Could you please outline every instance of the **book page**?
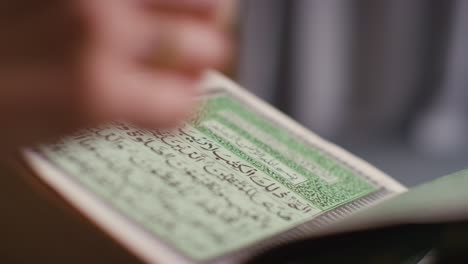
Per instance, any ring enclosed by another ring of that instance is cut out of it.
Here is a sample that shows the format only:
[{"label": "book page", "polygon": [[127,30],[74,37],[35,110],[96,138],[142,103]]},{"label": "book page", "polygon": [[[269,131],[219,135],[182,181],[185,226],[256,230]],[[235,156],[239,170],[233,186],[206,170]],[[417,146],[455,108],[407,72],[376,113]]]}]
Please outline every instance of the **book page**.
[{"label": "book page", "polygon": [[226,256],[244,255],[279,241],[286,241],[311,230],[326,225],[365,207],[403,192],[405,188],[381,172],[337,147],[318,138],[279,112],[222,77],[212,73],[207,78],[203,86],[205,93],[200,99],[200,107],[192,120],[180,128],[169,130],[145,130],[125,123],[117,122],[78,132],[55,143],[37,149],[42,159],[52,164],[75,184],[104,203],[120,216],[155,239],[168,245],[170,249],[192,261],[210,261],[222,259]]},{"label": "book page", "polygon": [[464,220],[468,219],[468,209],[466,206],[468,199],[468,193],[466,189],[468,185],[468,170],[463,170],[420,185],[410,190],[385,202],[363,211],[343,220],[342,224],[336,223],[337,227],[329,226],[332,233],[374,228],[402,224],[429,224]]}]

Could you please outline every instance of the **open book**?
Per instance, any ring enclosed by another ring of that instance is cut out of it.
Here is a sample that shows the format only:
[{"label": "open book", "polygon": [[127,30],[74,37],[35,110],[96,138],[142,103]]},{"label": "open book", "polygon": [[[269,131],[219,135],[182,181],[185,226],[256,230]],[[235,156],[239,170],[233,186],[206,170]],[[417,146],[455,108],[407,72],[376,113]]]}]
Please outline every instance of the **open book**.
[{"label": "open book", "polygon": [[462,183],[468,181],[468,172],[462,172],[425,185],[410,191],[387,175],[342,149],[321,139],[275,109],[217,73],[209,72],[201,85],[203,89],[199,107],[193,118],[182,127],[168,131],[146,130],[119,122],[77,132],[52,144],[26,150],[24,156],[38,178],[52,188],[68,203],[141,260],[150,263],[239,263],[272,249],[300,240],[395,223],[421,223],[455,219],[467,213],[461,204],[468,199]]}]

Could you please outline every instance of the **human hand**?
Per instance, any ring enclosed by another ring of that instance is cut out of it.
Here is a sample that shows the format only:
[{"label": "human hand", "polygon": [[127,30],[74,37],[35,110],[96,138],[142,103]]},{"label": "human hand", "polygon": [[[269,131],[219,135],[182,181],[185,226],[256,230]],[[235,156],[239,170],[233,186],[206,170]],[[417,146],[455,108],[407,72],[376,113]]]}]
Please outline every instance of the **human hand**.
[{"label": "human hand", "polygon": [[230,44],[216,23],[216,10],[222,0],[79,0],[72,1],[54,0],[35,1],[31,0],[7,0],[0,3],[0,121],[3,125],[0,135],[0,146],[5,147],[14,147],[57,136],[83,126],[90,126],[109,120],[120,119],[151,127],[168,127],[176,124],[190,113],[194,102],[193,97],[197,92],[195,88],[200,74],[205,68],[222,66],[229,57]]}]

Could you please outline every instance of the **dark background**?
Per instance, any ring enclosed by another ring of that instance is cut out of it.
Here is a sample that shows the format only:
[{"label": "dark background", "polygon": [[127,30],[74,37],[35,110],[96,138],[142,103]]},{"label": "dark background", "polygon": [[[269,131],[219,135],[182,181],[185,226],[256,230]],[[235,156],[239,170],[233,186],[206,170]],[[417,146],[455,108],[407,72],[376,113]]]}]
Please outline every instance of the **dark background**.
[{"label": "dark background", "polygon": [[458,0],[354,0],[350,1],[338,0],[243,0],[239,9],[239,58],[236,68],[235,79],[259,96],[270,102],[315,132],[368,161],[409,187],[413,186],[452,172],[468,167],[467,155],[468,107],[466,103],[468,78],[468,1]]}]

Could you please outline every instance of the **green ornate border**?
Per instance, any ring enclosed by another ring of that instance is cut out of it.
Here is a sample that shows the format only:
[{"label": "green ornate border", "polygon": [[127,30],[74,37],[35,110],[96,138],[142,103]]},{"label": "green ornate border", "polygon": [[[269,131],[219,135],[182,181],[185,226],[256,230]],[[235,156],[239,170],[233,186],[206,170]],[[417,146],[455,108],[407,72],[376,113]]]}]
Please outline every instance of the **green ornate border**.
[{"label": "green ornate border", "polygon": [[[341,205],[376,191],[379,188],[373,185],[369,181],[353,172],[337,161],[331,159],[312,147],[303,143],[286,130],[261,117],[253,111],[249,110],[247,106],[229,96],[223,95],[209,98],[203,105],[198,119],[194,124],[196,128],[206,135],[231,151],[240,158],[254,166],[301,196],[323,211],[327,211]],[[207,127],[203,126],[203,122],[211,119],[218,121],[228,127],[278,160],[291,169],[307,178],[306,182],[296,185],[292,184],[264,165],[212,132]],[[244,119],[256,128],[270,135],[281,143],[305,158],[314,162],[323,169],[327,171],[339,179],[336,183],[330,184],[289,159],[273,148],[259,139],[254,137],[242,129],[218,114],[221,111],[230,111]]]}]

